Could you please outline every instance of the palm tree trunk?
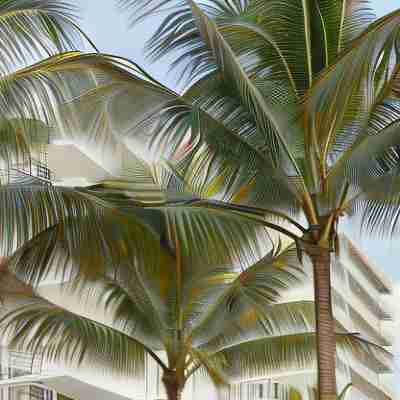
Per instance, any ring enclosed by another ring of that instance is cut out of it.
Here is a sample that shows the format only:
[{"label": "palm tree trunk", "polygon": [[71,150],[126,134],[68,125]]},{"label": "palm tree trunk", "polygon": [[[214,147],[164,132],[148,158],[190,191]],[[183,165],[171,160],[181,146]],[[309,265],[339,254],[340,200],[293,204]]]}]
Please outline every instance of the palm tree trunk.
[{"label": "palm tree trunk", "polygon": [[165,388],[166,389],[167,399],[170,400],[181,400],[182,388],[179,382],[175,371],[171,370],[165,370],[163,376],[162,380]]},{"label": "palm tree trunk", "polygon": [[316,246],[309,250],[308,253],[313,264],[316,324],[316,337],[318,365],[318,376],[319,400],[337,400],[336,370],[336,346],[335,323],[333,315],[331,292],[331,261],[330,250]]}]

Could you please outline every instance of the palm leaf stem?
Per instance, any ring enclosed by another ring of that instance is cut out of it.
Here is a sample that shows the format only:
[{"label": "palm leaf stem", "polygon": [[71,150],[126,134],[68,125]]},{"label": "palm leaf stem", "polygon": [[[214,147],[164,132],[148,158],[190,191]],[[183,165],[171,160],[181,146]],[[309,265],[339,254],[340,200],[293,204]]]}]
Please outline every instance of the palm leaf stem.
[{"label": "palm leaf stem", "polygon": [[[266,221],[254,215],[250,215],[241,211],[232,210],[232,213],[242,217],[248,220],[256,222],[268,228],[272,229],[281,233],[297,242],[303,240],[301,237],[279,225]],[[221,207],[216,204],[215,205],[211,203],[207,203],[206,208],[218,210],[226,207]]]},{"label": "palm leaf stem", "polygon": [[295,220],[284,213],[273,210],[250,206],[231,203],[227,203],[220,201],[194,200],[192,204],[196,205],[197,204],[201,206],[204,205],[209,205],[219,207],[228,210],[232,211],[236,211],[259,216],[261,217],[269,215],[275,216],[283,219],[295,227],[303,233],[304,233],[308,230]]},{"label": "palm leaf stem", "polygon": [[343,0],[342,4],[341,17],[339,30],[338,39],[338,53],[340,54],[342,50],[342,45],[344,30],[344,25],[346,16],[346,12],[348,0]]},{"label": "palm leaf stem", "polygon": [[309,83],[309,87],[311,87],[313,80],[312,58],[311,47],[310,23],[310,18],[308,4],[308,0],[302,0],[302,4],[304,19],[304,28],[306,45],[307,61],[307,66]]}]

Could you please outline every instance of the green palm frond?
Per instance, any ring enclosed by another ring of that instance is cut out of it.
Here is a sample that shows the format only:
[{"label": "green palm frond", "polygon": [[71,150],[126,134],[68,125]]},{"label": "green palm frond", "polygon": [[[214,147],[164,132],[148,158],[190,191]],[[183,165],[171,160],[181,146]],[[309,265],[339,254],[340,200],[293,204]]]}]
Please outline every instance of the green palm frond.
[{"label": "green palm frond", "polygon": [[397,170],[384,176],[370,179],[357,191],[353,195],[344,206],[344,210],[352,217],[359,220],[360,224],[360,229],[364,232],[382,237],[390,237],[399,233],[399,214],[400,198],[399,194],[400,182]]},{"label": "green palm frond", "polygon": [[314,368],[316,360],[314,347],[315,343],[314,335],[310,333],[299,333],[294,335],[267,337],[262,339],[242,343],[222,350],[216,354],[216,358],[223,358],[225,361],[225,373],[232,379],[243,379],[267,376],[272,373],[279,373],[279,371],[285,371]]},{"label": "green palm frond", "polygon": [[[227,198],[240,202],[255,203],[267,205],[268,198],[267,194],[273,193],[280,201],[282,208],[296,211],[302,199],[303,191],[301,179],[296,176],[288,178],[271,164],[269,157],[242,134],[230,129],[208,114],[167,89],[144,73],[136,66],[111,57],[75,55],[64,64],[67,73],[69,63],[82,65],[82,74],[86,62],[91,65],[85,67],[94,73],[102,74],[102,83],[96,89],[77,92],[73,101],[61,108],[61,121],[57,120],[56,124],[66,136],[72,137],[75,141],[92,139],[91,146],[103,143],[105,135],[114,136],[113,142],[122,141],[129,151],[140,156],[140,149],[151,150],[144,156],[151,159],[166,158],[178,173],[178,177],[187,183],[185,189],[201,197]],[[93,85],[92,81],[84,85]]]},{"label": "green palm frond", "polygon": [[[203,44],[216,64],[224,81],[241,99],[243,104],[253,115],[261,131],[266,135],[270,135],[268,142],[270,146],[269,151],[271,157],[275,159],[280,150],[276,147],[283,146],[293,164],[292,167],[296,166],[291,154],[295,149],[289,147],[291,143],[288,143],[289,137],[284,137],[284,133],[287,128],[287,123],[282,120],[279,116],[278,110],[268,103],[257,87],[247,74],[228,42],[219,30],[214,20],[210,18],[194,1],[182,2],[179,13],[182,13],[182,18],[188,19],[192,32],[188,32],[189,40],[193,40],[189,36],[198,35],[199,39]],[[220,9],[226,12],[229,6],[225,7],[220,2],[215,2],[215,7],[204,7],[208,11]],[[201,63],[196,59],[197,69],[200,64],[210,65],[210,61]],[[171,40],[165,41],[160,33],[162,43],[171,43]],[[155,5],[150,2],[146,3],[151,7]],[[187,29],[187,23],[185,23],[183,28]],[[230,10],[231,16],[235,7]],[[200,73],[196,71],[197,77]],[[204,75],[203,71],[200,75]],[[293,142],[293,134],[291,139]],[[179,35],[181,40],[182,35]]]},{"label": "green palm frond", "polygon": [[329,59],[332,63],[340,52],[346,50],[351,46],[351,42],[362,33],[365,28],[374,20],[374,15],[370,0],[349,0],[341,1],[335,0],[331,1],[327,0],[318,1],[321,14],[321,18],[323,19],[328,50]]},{"label": "green palm frond", "polygon": [[376,88],[374,98],[372,102],[367,117],[361,115],[360,120],[363,125],[349,130],[348,135],[347,142],[341,150],[340,156],[336,159],[328,177],[330,183],[334,188],[337,181],[342,178],[344,174],[351,184],[367,186],[368,180],[377,178],[396,168],[396,146],[398,146],[398,140],[396,140],[396,133],[398,130],[398,123],[400,119],[400,108],[398,102],[393,93],[396,89],[396,82],[399,73],[399,69],[398,65],[394,66],[385,65],[385,76]]},{"label": "green palm frond", "polygon": [[19,278],[34,285],[38,284],[50,274],[54,274],[58,279],[65,280],[76,279],[83,277],[95,279],[99,275],[114,274],[118,268],[134,268],[135,264],[146,265],[148,269],[158,268],[160,245],[157,237],[140,219],[128,216],[119,217],[115,215],[115,211],[111,210],[99,216],[82,215],[63,219],[34,237],[16,251],[10,261],[10,266]]},{"label": "green palm frond", "polygon": [[1,226],[1,233],[2,237],[1,252],[3,256],[9,255],[15,250],[32,238],[55,225],[61,220],[74,216],[90,217],[94,218],[102,213],[101,201],[99,204],[92,202],[93,197],[82,192],[78,192],[68,188],[56,188],[33,182],[21,183],[0,186],[1,219],[3,222]]},{"label": "green palm frond", "polygon": [[[97,87],[99,80],[111,80],[117,77],[121,81],[126,77],[125,64],[109,57],[96,54],[82,54],[77,51],[57,55],[33,65],[12,72],[0,79],[0,110],[2,114],[1,125],[4,131],[1,155],[2,168],[19,162],[30,155],[28,151],[32,149],[38,141],[42,142],[43,133],[47,132],[46,143],[49,141],[49,137],[59,135],[60,131],[71,135],[71,131],[75,128],[73,120],[69,121],[59,112],[60,105],[70,102],[74,98]],[[91,137],[88,133],[81,130],[75,133],[87,138]]]},{"label": "green palm frond", "polygon": [[31,152],[35,154],[43,146],[48,144],[51,128],[39,120],[31,118],[9,118],[11,119],[2,118],[0,121],[0,167],[3,176],[0,178],[2,183],[9,183],[6,174],[10,172],[10,168],[19,164],[26,163],[30,156]]},{"label": "green palm frond", "polygon": [[1,322],[3,331],[9,340],[9,347],[33,353],[41,353],[48,362],[62,361],[68,364],[80,364],[102,368],[106,371],[119,373],[123,372],[138,375],[144,373],[144,363],[146,348],[139,342],[121,332],[103,324],[75,314],[41,300],[35,300],[12,311],[2,318]]},{"label": "green palm frond", "polygon": [[221,321],[222,327],[210,332],[198,330],[203,335],[194,336],[200,345],[205,344],[207,350],[215,352],[246,342],[254,341],[262,338],[280,335],[288,335],[294,332],[299,332],[310,331],[315,324],[314,309],[314,303],[309,301],[300,301],[298,302],[283,302],[268,306],[264,306],[257,304],[243,308],[236,316],[225,312],[225,320],[215,317],[216,321]]},{"label": "green palm frond", "polygon": [[[207,271],[215,270],[216,266],[228,266],[233,272],[249,266],[263,257],[270,246],[268,233],[262,224],[222,210],[214,210],[184,203],[153,207],[143,206],[128,197],[116,197],[107,191],[104,199],[100,189],[79,190],[38,187],[17,187],[2,187],[5,199],[11,200],[16,212],[6,214],[3,220],[20,229],[22,241],[27,239],[27,227],[33,227],[38,217],[44,225],[36,225],[28,237],[33,237],[19,248],[10,261],[11,268],[22,280],[37,285],[51,273],[63,280],[76,278],[93,279],[105,277],[125,283],[124,289],[129,290],[132,296],[142,284],[141,290],[148,293],[155,308],[159,307],[163,322],[169,325],[175,322],[168,305],[177,301],[178,286],[182,299],[189,299],[195,280],[207,276]],[[14,244],[15,236],[11,231],[10,246]],[[41,215],[36,210],[43,210]]]},{"label": "green palm frond", "polygon": [[[91,283],[88,291],[91,298],[97,299],[97,306],[103,306],[106,313],[112,316],[113,326],[119,327],[123,332],[145,344],[152,349],[163,350],[163,338],[165,334],[165,326],[163,326],[158,311],[153,305],[148,294],[140,281],[140,277],[135,277],[127,276],[129,273],[120,274],[113,279],[98,280],[95,284]],[[82,293],[81,289],[78,293]]]},{"label": "green palm frond", "polygon": [[[315,339],[315,334],[308,332],[282,336],[268,337],[257,340],[245,342],[235,346],[229,347],[217,353],[215,357],[223,359],[226,366],[225,373],[232,379],[237,379],[262,377],[272,373],[302,369],[311,369],[315,367],[316,362]],[[385,350],[362,339],[356,335],[348,334],[337,334],[337,346],[340,351],[360,357],[374,355],[386,360],[389,366],[392,361],[391,355]]]},{"label": "green palm frond", "polygon": [[[134,269],[119,268],[113,276],[98,277],[92,280],[71,280],[59,283],[46,283],[46,281],[36,289],[37,293],[51,303],[59,307],[65,308],[73,313],[92,318],[125,334],[142,343],[148,347],[157,351],[163,350],[165,338],[168,334],[160,319],[158,311],[152,304],[146,289],[137,273]],[[31,286],[21,283],[20,285]],[[95,315],[92,310],[96,310]]]},{"label": "green palm frond", "polygon": [[375,17],[374,11],[370,0],[349,0],[342,2],[341,19],[338,42],[338,49],[339,51],[348,49],[351,45],[352,41],[355,39],[374,21]]},{"label": "green palm frond", "polygon": [[28,67],[22,68],[4,77],[1,82],[0,93],[0,106],[5,116],[24,116],[35,117],[41,120],[45,117],[49,121],[54,122],[56,119],[54,115],[56,107],[63,104],[96,87],[100,78],[109,82],[113,76],[121,80],[126,79],[125,66],[122,62],[115,58],[97,54],[85,54],[78,52],[68,52],[51,57]]},{"label": "green palm frond", "polygon": [[291,167],[298,173],[298,169],[294,158],[297,152],[293,143],[294,134],[290,139],[286,133],[288,127],[286,122],[284,123],[277,109],[272,107],[247,75],[229,44],[223,37],[214,21],[207,16],[193,1],[189,1],[200,35],[203,40],[211,50],[214,58],[215,58],[219,67],[223,72],[224,80],[230,80],[234,84],[233,88],[237,93],[246,107],[254,116],[259,127],[266,136],[266,141],[269,145],[269,154],[274,165],[277,163],[281,156],[281,151],[292,163]]},{"label": "green palm frond", "polygon": [[[192,338],[194,342],[204,343],[210,340],[233,343],[235,336],[240,338],[242,334],[252,336],[271,334],[280,329],[286,329],[288,325],[294,327],[296,319],[303,328],[310,313],[304,310],[309,309],[308,305],[279,304],[286,289],[300,284],[302,280],[302,275],[299,269],[297,255],[293,246],[282,251],[274,249],[264,258],[242,271],[233,272],[227,269],[218,271],[213,274],[208,274],[202,279],[197,279],[193,289],[196,294],[188,305],[190,312],[196,311],[200,317],[197,321],[192,318],[190,320],[194,327]],[[194,308],[193,305],[202,304],[201,296],[214,298],[214,305],[203,310],[199,307]],[[300,314],[304,315],[304,319],[298,318]],[[312,324],[313,317],[307,320]],[[291,322],[284,323],[285,318]],[[280,316],[281,320],[277,322]]]},{"label": "green palm frond", "polygon": [[56,54],[60,52],[74,50],[88,42],[92,44],[88,38],[75,23],[77,10],[71,4],[64,1],[56,0],[8,0],[2,2],[0,6],[0,31],[3,38],[1,46],[2,58],[0,62],[0,70],[3,75],[25,65]]},{"label": "green palm frond", "polygon": [[381,62],[385,62],[384,55],[393,51],[398,28],[400,15],[398,10],[372,24],[364,34],[353,42],[351,46],[338,60],[322,73],[309,92],[305,104],[305,115],[307,127],[306,135],[310,137],[306,142],[312,143],[312,137],[318,135],[314,139],[320,147],[316,150],[320,156],[322,164],[329,166],[329,155],[341,141],[346,145],[351,139],[350,134],[355,138],[365,125],[369,116],[368,112],[373,105],[377,95],[374,90],[370,77],[375,75]]},{"label": "green palm frond", "polygon": [[34,292],[32,288],[28,285],[22,282],[16,278],[14,274],[10,272],[7,266],[8,257],[0,257],[0,301],[4,303],[4,300],[11,301],[25,299],[34,296]]},{"label": "green palm frond", "polygon": [[228,379],[223,370],[224,361],[220,359],[210,357],[209,354],[198,349],[193,349],[190,351],[190,355],[193,359],[194,369],[188,373],[187,378],[195,374],[201,373],[205,373],[211,380],[217,389],[222,390],[227,389],[228,383]]}]

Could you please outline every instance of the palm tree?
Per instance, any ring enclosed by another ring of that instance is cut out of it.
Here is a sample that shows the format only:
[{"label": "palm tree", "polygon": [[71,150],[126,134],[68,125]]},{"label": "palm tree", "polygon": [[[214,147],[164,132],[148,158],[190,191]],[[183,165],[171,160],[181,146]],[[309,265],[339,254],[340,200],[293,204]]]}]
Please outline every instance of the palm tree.
[{"label": "palm tree", "polygon": [[[1,276],[9,282],[13,278],[19,305],[2,318],[3,331],[10,340],[10,347],[34,353],[40,352],[47,360],[84,363],[122,373],[141,374],[144,364],[144,356],[149,355],[162,369],[165,388],[169,400],[178,400],[188,379],[196,373],[206,373],[217,387],[222,387],[233,379],[266,375],[276,371],[288,371],[311,366],[315,363],[314,304],[306,301],[285,301],[285,291],[301,281],[305,274],[300,270],[296,247],[273,246],[269,232],[261,223],[256,223],[245,216],[221,209],[209,209],[197,204],[190,194],[183,192],[175,176],[164,167],[151,165],[137,159],[128,177],[102,182],[92,187],[77,189],[49,187],[35,184],[6,186],[0,189],[1,202],[6,197],[10,207],[1,207],[1,218],[7,226],[21,227],[47,220],[48,226],[20,247],[10,258],[3,260],[2,272],[12,271]],[[353,334],[336,334],[336,340],[341,349],[359,357],[375,355],[383,360],[388,357],[385,352]],[[37,287],[50,279],[58,281],[63,288],[60,300],[40,296],[27,283]],[[298,400],[297,391],[291,390],[287,393]],[[166,201],[165,196],[175,192],[175,198]],[[29,212],[9,212],[16,207]],[[76,295],[79,299],[77,306],[71,306]],[[22,283],[15,285],[15,275]]]},{"label": "palm tree", "polygon": [[[300,258],[303,251],[308,254],[314,265],[319,387],[319,399],[330,400],[336,396],[335,365],[335,334],[330,295],[330,254],[337,246],[337,223],[343,215],[360,216],[362,229],[374,233],[396,232],[398,207],[397,170],[398,149],[397,144],[399,76],[398,48],[399,10],[369,25],[369,15],[358,1],[319,1],[210,1],[200,6],[190,1],[179,3],[179,7],[170,9],[169,1],[129,1],[149,13],[166,5],[169,13],[152,41],[151,54],[157,58],[172,51],[179,51],[175,62],[188,86],[181,96],[160,84],[139,67],[125,60],[94,54],[68,54],[56,57],[13,75],[0,89],[0,104],[31,118],[44,119],[59,127],[64,135],[84,133],[93,141],[108,134],[110,141],[121,142],[133,153],[148,151],[145,155],[152,159],[163,157],[182,189],[192,195],[189,202],[170,195],[162,198],[162,205],[185,209],[188,205],[212,214],[229,212],[230,218],[238,218],[276,230],[295,240]],[[10,222],[4,255],[31,238],[34,244],[46,243],[45,249],[61,250],[52,227],[80,212],[96,221],[97,214],[72,190],[45,194],[36,188],[17,187],[3,187],[3,201],[7,199],[13,218],[19,218],[23,209],[26,219]],[[24,277],[39,279],[47,271],[48,261],[56,257],[37,246],[46,256],[37,263],[39,278],[32,272]],[[83,261],[100,260],[87,247]],[[141,217],[161,203],[148,201]],[[227,234],[221,232],[214,235],[216,244],[226,239]],[[30,200],[35,197],[41,201],[41,206],[34,209]],[[75,246],[84,230],[75,228]],[[60,201],[63,205],[59,210],[52,204]],[[10,202],[10,190],[14,192],[14,202]],[[105,201],[95,196],[96,203]]]},{"label": "palm tree", "polygon": [[[72,51],[92,43],[75,23],[75,8],[64,1],[56,0],[5,0],[0,2],[0,38],[1,42],[0,73],[0,86],[4,89],[13,81],[24,75],[24,79],[35,75],[37,68],[32,66],[42,60],[67,51]],[[0,154],[0,169],[9,171],[12,165],[22,162],[31,157],[31,152],[37,150],[37,146],[48,143],[48,131],[43,123],[43,112],[36,111],[37,118],[32,117],[33,113],[27,113],[28,108],[34,108],[39,103],[32,90],[30,99],[23,97],[23,87],[20,87],[19,96],[9,98],[3,97],[1,103],[0,129],[1,133]],[[58,58],[52,58],[53,63]],[[47,62],[49,68],[52,62]]]},{"label": "palm tree", "polygon": [[368,1],[348,0],[212,0],[203,2],[156,0],[119,0],[122,6],[131,10],[135,22],[157,13],[165,16],[147,46],[150,58],[173,57],[171,68],[178,72],[179,81],[185,87],[180,97],[163,88],[165,96],[150,96],[151,89],[146,86],[148,110],[154,110],[139,122],[139,116],[123,128],[130,137],[138,137],[146,128],[148,144],[170,161],[186,188],[203,200],[219,200],[212,206],[236,212],[245,212],[251,218],[280,218],[300,249],[310,257],[314,266],[319,395],[320,400],[336,399],[335,358],[335,324],[332,312],[330,280],[332,252],[338,249],[337,230],[341,217],[355,217],[363,233],[380,235],[398,233],[399,197],[400,49],[400,9],[376,21]]}]

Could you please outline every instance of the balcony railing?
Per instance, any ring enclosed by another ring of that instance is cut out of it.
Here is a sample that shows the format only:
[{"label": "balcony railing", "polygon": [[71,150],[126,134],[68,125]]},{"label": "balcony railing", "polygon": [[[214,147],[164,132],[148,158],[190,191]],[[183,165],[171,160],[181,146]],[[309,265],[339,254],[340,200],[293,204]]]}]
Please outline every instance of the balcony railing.
[{"label": "balcony railing", "polygon": [[13,165],[8,172],[8,183],[12,183],[13,181],[17,181],[26,178],[36,178],[40,183],[47,184],[51,184],[53,177],[50,169],[44,163],[34,160],[29,160],[28,162],[16,164]]},{"label": "balcony railing", "polygon": [[10,387],[6,389],[2,389],[2,394],[4,399],[5,396],[4,390],[8,392],[8,400],[56,400],[53,395],[53,391],[44,387],[31,384],[33,385]]},{"label": "balcony railing", "polygon": [[0,379],[5,380],[17,378],[26,376],[35,375],[40,375],[42,371],[42,357],[39,355],[34,355],[32,354],[14,351],[10,351],[6,349],[2,349],[1,354],[1,358]]}]

